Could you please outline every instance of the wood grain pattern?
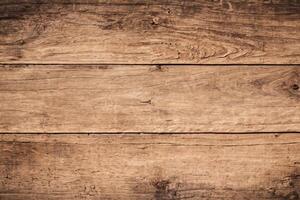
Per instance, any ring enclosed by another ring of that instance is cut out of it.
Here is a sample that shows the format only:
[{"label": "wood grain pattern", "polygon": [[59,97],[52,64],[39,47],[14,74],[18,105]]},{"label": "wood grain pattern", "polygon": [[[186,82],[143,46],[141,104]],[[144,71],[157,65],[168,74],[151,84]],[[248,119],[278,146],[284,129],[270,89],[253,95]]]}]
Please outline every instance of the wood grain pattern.
[{"label": "wood grain pattern", "polygon": [[173,63],[180,64],[228,64],[232,63],[241,64],[300,64],[300,2],[296,0],[191,0],[187,1],[179,0],[138,0],[58,0],[1,0],[0,5],[0,63],[91,63],[102,64],[106,63],[131,64],[168,64]]},{"label": "wood grain pattern", "polygon": [[293,0],[0,0],[0,200],[185,200],[300,200],[300,0]]},{"label": "wood grain pattern", "polygon": [[300,132],[300,68],[285,66],[276,67],[234,66],[139,66],[82,65],[78,66],[53,65],[49,66],[36,65],[26,66],[8,66],[2,65],[0,69],[0,132],[128,132],[286,132]]},{"label": "wood grain pattern", "polygon": [[28,199],[42,200],[63,199],[112,199],[133,200],[137,199],[150,200],[173,200],[186,199],[197,200],[214,199],[233,200],[250,199],[295,200],[299,199],[300,189],[300,134],[285,134],[281,135],[271,134],[230,135],[226,134],[190,135],[74,135],[9,135],[0,135],[0,177],[0,199],[11,200]]}]

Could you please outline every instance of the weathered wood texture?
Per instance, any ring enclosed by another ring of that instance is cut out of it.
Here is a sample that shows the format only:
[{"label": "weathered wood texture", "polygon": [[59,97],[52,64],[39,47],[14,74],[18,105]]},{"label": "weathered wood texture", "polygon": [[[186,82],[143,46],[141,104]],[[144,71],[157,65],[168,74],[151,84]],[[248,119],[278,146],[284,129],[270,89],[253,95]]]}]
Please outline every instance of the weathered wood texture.
[{"label": "weathered wood texture", "polygon": [[284,66],[259,67],[219,66],[210,67],[202,66],[127,66],[61,66],[56,65],[48,66],[10,66],[0,66],[0,132],[7,132],[250,132],[273,131],[277,132],[290,131],[300,132],[300,68]]},{"label": "weathered wood texture", "polygon": [[215,64],[237,63],[242,64],[300,64],[300,0],[292,0],[191,0],[187,1],[179,0],[123,0],[0,0],[0,62],[5,63],[112,63],[168,64],[170,63]]},{"label": "weathered wood texture", "polygon": [[0,198],[5,200],[32,199],[41,200],[50,199],[116,199],[133,200],[137,199],[150,200],[168,200],[191,199],[196,200],[215,199],[232,200],[251,199],[294,200],[299,199],[300,191],[300,134],[288,134],[278,135],[272,134],[230,135],[226,134],[190,135],[81,135],[53,135],[0,135]]}]

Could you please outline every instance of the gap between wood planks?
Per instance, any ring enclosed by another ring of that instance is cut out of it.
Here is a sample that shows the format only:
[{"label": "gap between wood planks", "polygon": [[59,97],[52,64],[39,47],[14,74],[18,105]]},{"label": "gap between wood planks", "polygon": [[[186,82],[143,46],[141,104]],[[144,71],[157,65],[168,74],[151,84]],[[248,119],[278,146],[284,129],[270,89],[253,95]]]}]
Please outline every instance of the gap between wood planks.
[{"label": "gap between wood planks", "polygon": [[279,136],[283,134],[300,134],[300,131],[284,131],[264,132],[259,132],[255,131],[251,132],[247,131],[243,132],[209,132],[203,131],[205,132],[1,132],[0,134],[6,134],[35,135],[49,135],[47,134],[64,135],[68,134],[77,135],[162,135],[166,136],[171,135],[182,135],[186,134],[191,135],[210,135],[208,134],[215,135],[213,134],[222,135],[248,135],[267,134]]},{"label": "gap between wood planks", "polygon": [[234,63],[230,64],[181,64],[163,63],[165,64],[153,63],[146,64],[140,63],[135,63],[131,64],[127,63],[16,63],[18,64],[10,63],[6,63],[0,62],[0,69],[3,65],[12,66],[10,67],[17,66],[27,66],[34,65],[32,66],[39,65],[43,65],[47,66],[56,65],[75,66],[100,66],[105,65],[118,66],[122,65],[127,66],[166,66],[170,67],[175,66],[183,66],[181,67],[188,66],[225,66],[229,67],[234,66],[240,66],[244,67],[251,66],[258,66],[256,67],[265,66],[271,66],[269,67],[276,66],[278,67],[283,66],[299,66],[300,68],[300,63],[298,64],[238,64]]}]

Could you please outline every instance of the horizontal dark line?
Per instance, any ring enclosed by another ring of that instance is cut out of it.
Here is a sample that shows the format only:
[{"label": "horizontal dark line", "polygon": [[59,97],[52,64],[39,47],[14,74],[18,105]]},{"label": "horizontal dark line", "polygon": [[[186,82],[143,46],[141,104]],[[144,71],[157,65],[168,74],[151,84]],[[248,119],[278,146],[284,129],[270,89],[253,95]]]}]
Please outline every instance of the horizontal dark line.
[{"label": "horizontal dark line", "polygon": [[187,134],[202,135],[210,134],[227,135],[231,134],[234,135],[239,135],[264,134],[300,134],[300,131],[285,131],[267,132],[269,131],[262,132],[256,131],[258,132],[253,131],[249,131],[247,132],[0,132],[0,135],[7,134],[25,134],[23,135],[30,134],[38,135],[45,134],[58,134],[56,135],[63,134],[76,134],[81,135],[79,134],[94,135],[143,135],[182,135],[184,134],[189,135]]},{"label": "horizontal dark line", "polygon": [[154,65],[163,66],[172,66],[170,65],[177,66],[299,66],[300,68],[300,63],[298,64],[239,64],[235,63],[231,64],[193,64],[189,63],[185,64],[181,64],[175,63],[176,64],[168,63],[170,64],[164,63],[157,63],[149,64],[137,63],[133,64],[123,63],[1,63],[0,61],[0,65],[9,65],[14,66],[21,65],[19,66],[30,65],[48,65],[46,66],[53,65],[80,66],[93,66],[106,65],[117,66],[121,65],[128,66],[135,66],[139,65],[150,66],[156,66]]}]

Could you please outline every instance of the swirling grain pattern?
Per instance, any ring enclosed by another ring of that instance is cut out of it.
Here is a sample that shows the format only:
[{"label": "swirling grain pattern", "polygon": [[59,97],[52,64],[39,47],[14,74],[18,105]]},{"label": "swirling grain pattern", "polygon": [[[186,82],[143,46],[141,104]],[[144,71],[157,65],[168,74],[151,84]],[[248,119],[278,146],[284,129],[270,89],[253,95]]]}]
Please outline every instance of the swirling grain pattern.
[{"label": "swirling grain pattern", "polygon": [[300,64],[300,2],[296,0],[245,0],[241,1],[233,0],[200,0],[148,1],[70,0],[59,1],[31,0],[16,1],[12,0],[0,1],[0,63],[80,63],[143,64],[296,64]]}]

